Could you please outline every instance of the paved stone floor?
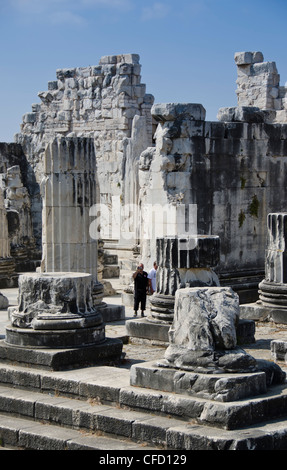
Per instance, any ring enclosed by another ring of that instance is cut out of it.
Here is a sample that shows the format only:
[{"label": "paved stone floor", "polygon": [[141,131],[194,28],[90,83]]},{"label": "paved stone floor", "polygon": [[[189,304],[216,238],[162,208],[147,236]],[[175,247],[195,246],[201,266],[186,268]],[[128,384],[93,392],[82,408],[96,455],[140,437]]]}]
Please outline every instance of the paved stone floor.
[{"label": "paved stone floor", "polygon": [[[272,360],[270,349],[270,342],[275,339],[287,340],[287,326],[273,324],[268,322],[256,324],[256,343],[242,346],[245,350],[256,358],[260,358]],[[123,347],[123,351],[125,355],[123,363],[121,367],[128,368],[135,363],[162,358],[164,355],[165,347],[151,345],[145,342],[138,344],[132,344],[128,342]],[[117,337],[126,338],[127,335],[125,325],[125,320],[120,321],[106,324],[106,337]],[[0,290],[9,300],[10,306],[17,305],[18,288],[2,289]],[[0,310],[0,338],[5,337],[5,327],[10,324],[8,316],[7,310]],[[104,299],[107,303],[117,305],[122,304],[120,289],[117,289],[118,294]],[[133,311],[131,307],[125,305],[125,319],[128,320],[133,318]],[[287,364],[284,362],[280,362],[279,364],[287,373]]]}]

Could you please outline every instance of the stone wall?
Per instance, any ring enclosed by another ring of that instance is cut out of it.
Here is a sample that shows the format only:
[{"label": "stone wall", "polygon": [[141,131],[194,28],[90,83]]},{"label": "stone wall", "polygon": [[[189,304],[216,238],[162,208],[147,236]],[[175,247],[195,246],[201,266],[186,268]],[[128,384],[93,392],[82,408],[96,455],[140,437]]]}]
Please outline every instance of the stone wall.
[{"label": "stone wall", "polygon": [[265,61],[262,52],[240,52],[235,54],[235,62],[237,66],[237,90],[238,106],[246,106],[257,107],[262,110],[266,111],[265,118],[268,122],[286,122],[287,118],[287,86],[280,86],[280,77],[275,61]]},{"label": "stone wall", "polygon": [[122,203],[137,203],[138,190],[137,171],[137,162],[140,154],[148,145],[152,145],[152,119],[150,111],[154,99],[152,95],[146,94],[146,86],[141,83],[141,67],[138,54],[125,54],[114,56],[105,56],[100,59],[99,65],[79,68],[59,69],[56,74],[57,80],[48,82],[48,90],[38,94],[41,104],[32,104],[32,112],[24,114],[20,132],[16,137],[16,141],[21,144],[32,170],[28,175],[28,184],[32,197],[32,209],[34,217],[35,238],[40,244],[41,236],[41,199],[39,186],[42,176],[44,155],[46,146],[55,136],[76,137],[90,137],[94,139],[97,162],[95,170],[99,188],[99,202],[111,207],[112,196],[117,196]]}]

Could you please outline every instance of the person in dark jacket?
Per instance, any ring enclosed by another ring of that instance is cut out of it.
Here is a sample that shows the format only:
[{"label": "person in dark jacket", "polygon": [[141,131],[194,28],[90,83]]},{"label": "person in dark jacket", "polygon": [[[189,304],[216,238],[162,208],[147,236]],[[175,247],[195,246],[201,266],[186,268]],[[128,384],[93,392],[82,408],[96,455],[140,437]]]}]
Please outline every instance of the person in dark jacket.
[{"label": "person in dark jacket", "polygon": [[141,262],[137,268],[137,270],[133,273],[134,285],[134,316],[136,317],[139,306],[141,303],[141,316],[144,317],[144,312],[146,308],[146,298],[149,285],[148,273],[144,271],[144,266]]}]

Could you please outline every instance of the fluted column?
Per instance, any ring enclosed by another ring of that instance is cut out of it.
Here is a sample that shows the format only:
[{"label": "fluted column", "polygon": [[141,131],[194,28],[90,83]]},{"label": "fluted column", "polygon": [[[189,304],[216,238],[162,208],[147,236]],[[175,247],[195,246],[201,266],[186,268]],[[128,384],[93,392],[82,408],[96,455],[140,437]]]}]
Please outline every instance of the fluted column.
[{"label": "fluted column", "polygon": [[218,286],[219,282],[218,278],[212,268],[216,267],[219,261],[220,240],[218,236],[205,236],[198,235],[185,238],[171,237],[157,238],[156,243],[158,268],[156,277],[157,281],[156,293],[150,298],[151,308],[151,316],[148,320],[163,323],[172,323],[174,311],[175,292],[180,288],[188,287],[207,286]]},{"label": "fluted column", "polygon": [[91,206],[96,203],[96,180],[95,176],[96,162],[93,139],[85,138],[56,138],[46,148],[44,163],[44,177],[41,187],[43,198],[43,237],[42,241],[43,253],[41,272],[76,272],[91,273],[94,283],[94,298],[95,304],[100,305],[103,297],[103,286],[98,282],[97,273],[97,240],[91,238],[89,232],[90,220],[89,211]]},{"label": "fluted column", "polygon": [[265,278],[259,285],[259,298],[263,305],[272,307],[283,308],[287,309],[287,213],[269,213],[267,220],[267,244],[265,262]]},{"label": "fluted column", "polygon": [[9,238],[8,229],[7,213],[4,202],[4,193],[2,188],[0,188],[0,282],[4,287],[9,286],[14,284],[15,270],[15,262],[10,253],[10,242]]}]

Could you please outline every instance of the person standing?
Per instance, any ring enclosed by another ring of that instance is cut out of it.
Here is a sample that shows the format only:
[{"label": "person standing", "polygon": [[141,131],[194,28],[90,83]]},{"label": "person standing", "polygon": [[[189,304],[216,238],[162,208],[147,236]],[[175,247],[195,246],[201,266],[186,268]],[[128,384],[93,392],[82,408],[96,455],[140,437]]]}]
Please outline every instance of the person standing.
[{"label": "person standing", "polygon": [[150,293],[153,294],[156,290],[156,275],[158,266],[157,265],[156,260],[153,264],[153,268],[150,270],[148,275],[149,283]]},{"label": "person standing", "polygon": [[149,282],[147,273],[144,269],[144,264],[140,263],[137,268],[137,270],[133,273],[134,285],[134,315],[136,318],[139,305],[141,305],[141,316],[144,317],[144,312],[146,308],[146,297],[148,289]]}]

